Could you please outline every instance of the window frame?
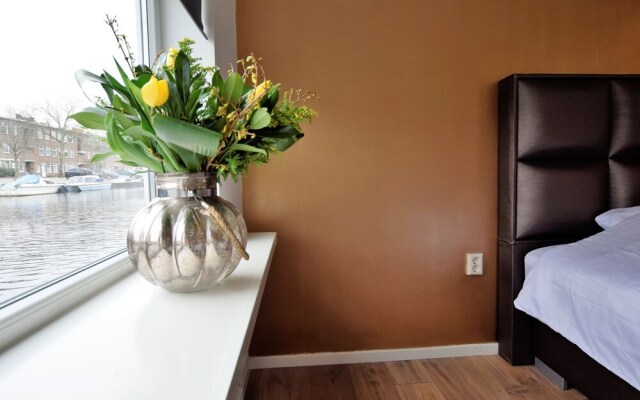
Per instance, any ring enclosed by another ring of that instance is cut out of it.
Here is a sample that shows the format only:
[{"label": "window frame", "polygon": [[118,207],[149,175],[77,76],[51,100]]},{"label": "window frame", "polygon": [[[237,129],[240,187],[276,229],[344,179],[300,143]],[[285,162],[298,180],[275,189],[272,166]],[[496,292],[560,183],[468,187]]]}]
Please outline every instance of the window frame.
[{"label": "window frame", "polygon": [[[125,247],[119,252],[115,253],[34,288],[6,301],[0,308],[0,351],[77,304],[88,297],[105,288],[117,280],[133,272],[133,270]],[[143,49],[143,61],[148,62],[150,57],[148,40],[157,41],[156,27],[157,21],[155,9],[155,0],[135,0],[135,10],[140,44],[139,48]],[[155,187],[150,178],[152,173],[142,173],[144,197],[148,202],[154,197]],[[37,164],[38,171],[47,170],[46,163]],[[38,142],[38,150],[44,154],[44,145]],[[38,136],[40,140],[45,139],[42,131],[38,130]],[[54,130],[51,134],[59,137],[59,133]],[[152,32],[148,32],[150,26],[154,26]],[[68,149],[64,148],[65,154]],[[58,149],[58,154],[62,149]]]},{"label": "window frame", "polygon": [[[23,338],[48,322],[59,317],[64,312],[75,307],[81,302],[101,291],[122,278],[134,272],[126,250],[125,248],[121,252],[95,262],[28,291],[9,300],[0,307],[0,351]],[[167,9],[160,0],[135,0],[135,5],[139,42],[137,53],[142,55],[140,60],[146,64],[150,64],[157,53],[163,48],[161,38],[163,31],[160,27],[160,12]],[[242,196],[241,183],[235,184],[226,183],[219,186],[219,190],[242,211]],[[155,197],[155,182],[152,178],[153,174],[148,172],[142,174],[145,200],[149,201]],[[49,140],[54,137],[61,138],[61,133],[54,130]],[[64,145],[58,148],[58,155],[63,151]],[[44,139],[42,132],[38,129],[36,133]],[[235,49],[235,44],[228,49]],[[235,51],[232,58],[236,60]],[[43,165],[36,164],[37,169]],[[67,168],[72,165],[66,162]],[[35,145],[32,150],[35,154]],[[18,129],[17,125],[13,128]]]}]

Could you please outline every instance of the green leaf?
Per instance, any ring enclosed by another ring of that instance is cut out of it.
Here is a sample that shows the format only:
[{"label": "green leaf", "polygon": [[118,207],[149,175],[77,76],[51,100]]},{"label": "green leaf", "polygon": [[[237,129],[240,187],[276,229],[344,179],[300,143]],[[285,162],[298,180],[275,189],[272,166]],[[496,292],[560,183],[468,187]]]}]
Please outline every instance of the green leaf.
[{"label": "green leaf", "polygon": [[282,152],[286,150],[294,144],[304,136],[301,132],[299,136],[298,136],[280,139],[275,139],[275,142],[274,147],[277,151]]},{"label": "green leaf", "polygon": [[110,83],[104,78],[100,76],[94,74],[88,71],[82,69],[75,72],[75,78],[80,88],[87,99],[93,103],[95,99],[90,97],[86,92],[83,86],[86,82],[90,82],[97,83],[101,84],[101,85],[109,97],[110,92],[104,87]]},{"label": "green leaf", "polygon": [[168,172],[188,172],[186,168],[183,167],[177,159],[172,150],[165,143],[160,140],[156,140],[158,152],[162,157],[162,159],[166,161],[164,163],[165,167],[169,167],[172,171]]},{"label": "green leaf", "polygon": [[267,151],[250,145],[236,143],[236,144],[231,145],[230,148],[232,150],[238,150],[248,152],[252,152],[262,154],[266,156],[268,155]]},{"label": "green leaf", "polygon": [[255,111],[252,116],[249,125],[249,129],[254,130],[258,130],[264,128],[268,126],[271,120],[268,110],[264,106]]},{"label": "green leaf", "polygon": [[[119,160],[118,162],[125,165],[135,167],[139,167],[140,165],[134,162],[125,160]],[[159,172],[163,172],[161,171],[156,171]]]},{"label": "green leaf", "polygon": [[194,152],[170,143],[166,143],[167,147],[174,152],[186,167],[189,172],[199,172],[203,163],[205,157]]},{"label": "green leaf", "polygon": [[137,115],[137,113],[136,109],[124,101],[120,96],[114,95],[111,101],[112,105],[113,108],[117,110],[125,113],[131,115]]},{"label": "green leaf", "polygon": [[188,101],[190,93],[191,77],[191,72],[190,63],[188,58],[183,51],[179,51],[176,56],[175,63],[175,81],[177,86],[178,92],[183,102],[185,105]]},{"label": "green leaf", "polygon": [[153,120],[153,125],[157,135],[161,140],[178,146],[204,156],[211,157],[215,157],[218,151],[218,146],[222,136],[220,133],[179,120],[161,115],[156,115]]},{"label": "green leaf", "polygon": [[149,74],[144,74],[137,76],[137,78],[131,80],[138,88],[142,88],[146,83],[148,83],[152,75],[151,73],[147,73]]},{"label": "green leaf", "polygon": [[149,109],[142,97],[141,89],[136,86],[133,82],[129,81],[128,80],[127,85],[129,90],[140,107],[139,109],[134,103],[134,106],[138,111],[138,112],[142,111],[145,117],[149,118]]},{"label": "green leaf", "polygon": [[181,96],[177,87],[176,83],[169,80],[168,82],[169,92],[169,99],[165,105],[170,111],[169,115],[176,118],[184,118],[184,104]]},{"label": "green leaf", "polygon": [[300,136],[287,138],[283,139],[275,139],[275,142],[273,147],[278,151],[284,151],[295,144],[298,140],[302,139],[303,135],[304,136],[301,132]]},{"label": "green leaf", "polygon": [[226,99],[229,103],[235,106],[240,102],[244,85],[241,75],[237,73],[231,73],[224,82],[221,93],[222,97]]},{"label": "green leaf", "polygon": [[152,74],[152,72],[150,68],[148,66],[144,65],[136,65],[134,69],[136,77],[137,76],[139,76],[143,74]]},{"label": "green leaf", "polygon": [[116,120],[113,112],[109,112],[105,120],[107,127],[107,140],[112,150],[120,156],[122,160],[135,163],[139,166],[145,167],[156,172],[165,172],[161,162],[149,152],[148,148],[141,142],[136,140],[128,141],[123,138],[116,123]]},{"label": "green leaf", "polygon": [[116,78],[112,76],[107,72],[103,70],[103,76],[106,80],[112,89],[121,94],[131,105],[131,95],[123,84],[119,82]]},{"label": "green leaf", "polygon": [[73,119],[79,123],[79,124],[88,129],[93,129],[106,130],[105,121],[106,112],[101,109],[93,107],[88,107],[90,108],[85,108],[81,111],[70,116]]},{"label": "green leaf", "polygon": [[149,107],[145,104],[141,94],[141,88],[137,86],[133,83],[114,57],[114,61],[116,65],[124,84],[120,90],[127,99],[131,105],[135,108],[140,116],[142,121],[149,121]]},{"label": "green leaf", "polygon": [[122,79],[125,84],[126,85],[130,80],[129,76],[127,74],[123,69],[118,62],[114,56],[113,59],[116,65]]},{"label": "green leaf", "polygon": [[82,87],[83,84],[88,81],[93,82],[104,84],[108,83],[106,79],[90,72],[82,69],[75,72],[75,77],[78,84]]},{"label": "green leaf", "polygon": [[117,120],[120,124],[123,129],[125,129],[125,130],[134,126],[139,126],[139,123],[133,121],[124,114],[117,112],[114,111],[114,115]]},{"label": "green leaf", "polygon": [[106,159],[117,155],[117,153],[110,151],[111,152],[101,153],[95,154],[91,159],[90,163],[94,163],[102,161]]},{"label": "green leaf", "polygon": [[123,131],[122,135],[131,137],[132,139],[137,140],[144,142],[148,142],[150,147],[150,140],[156,140],[156,136],[142,128],[139,124],[128,128]]},{"label": "green leaf", "polygon": [[193,120],[197,111],[197,107],[203,99],[204,100],[208,95],[207,91],[208,92],[211,88],[204,86],[198,88],[191,92],[190,97],[187,104],[185,109],[186,113],[187,120]]},{"label": "green leaf", "polygon": [[277,103],[279,99],[279,88],[280,84],[276,84],[270,88],[266,96],[264,96],[260,101],[260,105],[267,108],[270,112],[274,108]]},{"label": "green leaf", "polygon": [[216,87],[220,91],[221,91],[224,84],[224,80],[222,79],[221,74],[219,70],[216,70],[212,77],[212,86]]},{"label": "green leaf", "polygon": [[286,126],[282,127],[266,128],[251,132],[259,136],[268,138],[281,139],[299,136],[301,137],[304,134],[291,126]]}]

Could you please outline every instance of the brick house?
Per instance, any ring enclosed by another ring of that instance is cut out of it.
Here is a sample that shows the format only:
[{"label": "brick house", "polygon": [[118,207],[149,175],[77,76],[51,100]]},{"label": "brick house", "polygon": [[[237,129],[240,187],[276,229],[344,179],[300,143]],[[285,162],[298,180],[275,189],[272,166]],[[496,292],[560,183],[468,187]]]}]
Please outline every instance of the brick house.
[{"label": "brick house", "polygon": [[97,134],[78,128],[61,131],[48,125],[37,122],[33,118],[16,114],[15,118],[0,117],[0,175],[11,175],[13,170],[19,175],[25,173],[37,173],[43,176],[64,176],[64,171],[72,167],[85,167],[94,170],[105,170],[114,171],[122,167],[113,157],[98,163],[90,163],[91,157],[97,153],[109,151],[108,144]]}]

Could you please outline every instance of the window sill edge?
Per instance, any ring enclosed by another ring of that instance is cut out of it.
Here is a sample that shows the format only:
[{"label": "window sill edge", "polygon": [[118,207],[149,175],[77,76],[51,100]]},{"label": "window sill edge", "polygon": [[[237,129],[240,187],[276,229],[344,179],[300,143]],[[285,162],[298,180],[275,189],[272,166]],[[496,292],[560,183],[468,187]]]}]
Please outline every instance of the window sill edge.
[{"label": "window sill edge", "polygon": [[0,310],[0,352],[26,337],[37,329],[56,318],[66,311],[80,304],[89,298],[103,290],[133,271],[128,255],[125,251],[110,258],[99,264],[78,273],[49,287],[45,288],[1,309]]}]

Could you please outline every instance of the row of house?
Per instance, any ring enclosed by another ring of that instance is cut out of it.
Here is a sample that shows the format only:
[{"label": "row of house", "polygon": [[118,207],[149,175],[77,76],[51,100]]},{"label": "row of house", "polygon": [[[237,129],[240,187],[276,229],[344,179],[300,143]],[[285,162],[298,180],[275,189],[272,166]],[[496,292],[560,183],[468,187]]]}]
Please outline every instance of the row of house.
[{"label": "row of house", "polygon": [[123,166],[112,158],[96,163],[91,163],[91,159],[95,154],[109,151],[108,144],[99,136],[91,132],[79,128],[59,129],[37,121],[32,117],[16,114],[14,118],[0,117],[0,176],[16,176],[25,173],[37,173],[43,176],[64,176],[65,171],[73,167],[85,167],[95,170],[103,170],[114,171]]}]

